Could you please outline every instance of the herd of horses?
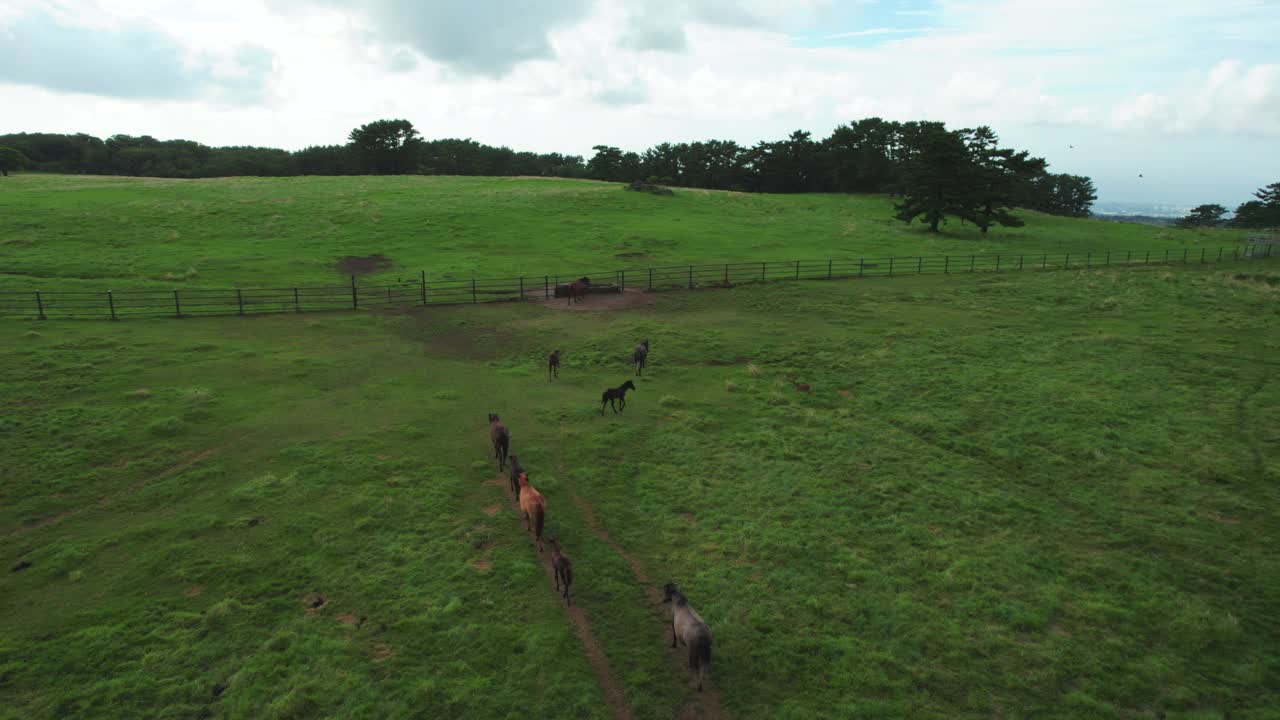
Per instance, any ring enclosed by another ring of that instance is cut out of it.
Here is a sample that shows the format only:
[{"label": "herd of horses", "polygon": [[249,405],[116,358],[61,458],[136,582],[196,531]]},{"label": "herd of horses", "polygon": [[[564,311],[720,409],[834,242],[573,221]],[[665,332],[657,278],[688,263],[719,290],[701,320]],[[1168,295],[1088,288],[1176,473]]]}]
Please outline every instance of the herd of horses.
[{"label": "herd of horses", "polygon": [[[515,454],[510,454],[511,438],[509,430],[496,413],[489,413],[489,434],[494,456],[499,465],[499,473],[507,471],[510,488],[517,502],[525,530],[532,533],[539,553],[543,552],[543,538],[547,509],[546,498],[530,484],[528,473]],[[676,584],[668,582],[664,587],[664,603],[672,606],[670,624],[672,635],[671,648],[681,645],[688,647],[688,668],[698,673],[698,690],[702,691],[711,661],[712,635],[708,624],[702,619]],[[574,578],[572,561],[563,552],[557,538],[553,537],[547,539],[551,547],[551,558],[556,590],[561,594],[567,605],[573,605],[570,590]],[[625,409],[627,391],[636,389],[632,381],[628,380],[618,387],[605,390],[602,397],[601,415],[605,405],[612,405],[615,414]],[[650,342],[646,339],[634,348],[632,359],[635,375],[641,375],[646,365]],[[555,350],[548,358],[549,380],[558,378],[561,363],[560,350]]]}]

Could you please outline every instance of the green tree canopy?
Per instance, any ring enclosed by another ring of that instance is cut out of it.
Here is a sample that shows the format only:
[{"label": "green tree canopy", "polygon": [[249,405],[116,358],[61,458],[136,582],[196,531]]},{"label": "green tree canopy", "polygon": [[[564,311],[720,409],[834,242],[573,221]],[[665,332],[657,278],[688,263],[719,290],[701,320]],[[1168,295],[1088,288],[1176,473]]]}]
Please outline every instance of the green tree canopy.
[{"label": "green tree canopy", "polygon": [[10,170],[18,170],[26,167],[28,162],[27,158],[19,151],[13,148],[5,146],[0,146],[0,176],[7,176]]},{"label": "green tree canopy", "polygon": [[1247,228],[1271,228],[1280,227],[1280,181],[1259,189],[1255,194],[1257,200],[1249,201],[1240,205],[1235,211],[1235,215],[1230,224],[1234,227]]},{"label": "green tree canopy", "polygon": [[1203,227],[1218,227],[1221,223],[1222,217],[1227,212],[1227,208],[1219,204],[1204,204],[1192,209],[1190,213],[1177,221],[1178,226],[1186,228]]},{"label": "green tree canopy", "polygon": [[409,121],[401,119],[388,120],[384,119],[368,123],[351,131],[349,139],[365,160],[368,170],[375,174],[402,174],[415,171],[417,164],[417,149],[422,142],[418,132]]},{"label": "green tree canopy", "polygon": [[970,164],[969,154],[963,138],[958,132],[945,130],[940,124],[935,127],[922,128],[913,143],[914,147],[913,157],[905,163],[903,177],[903,203],[895,204],[896,218],[910,224],[918,217],[929,226],[930,232],[938,232],[940,223],[949,215],[963,216],[965,212],[964,204],[970,191],[968,187]]}]

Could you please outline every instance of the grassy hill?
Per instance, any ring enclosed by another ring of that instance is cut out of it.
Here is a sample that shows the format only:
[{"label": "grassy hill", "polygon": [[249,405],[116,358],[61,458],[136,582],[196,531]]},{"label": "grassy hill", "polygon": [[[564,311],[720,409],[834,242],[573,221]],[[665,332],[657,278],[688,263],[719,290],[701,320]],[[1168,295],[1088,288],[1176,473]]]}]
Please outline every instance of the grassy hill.
[{"label": "grassy hill", "polygon": [[369,276],[373,282],[426,271],[429,277],[512,277],[685,263],[844,258],[884,255],[1069,252],[1076,253],[1231,245],[1244,237],[1232,231],[1186,231],[1025,213],[1026,228],[993,230],[985,239],[972,227],[952,223],[940,236],[892,220],[892,199],[875,196],[817,195],[787,196],[680,190],[671,198],[622,191],[620,184],[565,180],[426,177],[299,178],[175,180],[24,174],[0,182],[0,290],[156,287],[267,287],[331,284],[343,277],[336,263],[345,256],[383,255],[391,264]]},{"label": "grassy hill", "polygon": [[[734,717],[738,718],[1267,717],[1280,703],[1280,496],[1280,303],[1275,261],[747,285],[721,291],[643,294],[627,309],[535,303],[400,308],[357,313],[86,322],[0,321],[0,718]],[[886,198],[748,196],[684,191],[664,200],[589,182],[436,178],[159,181],[27,176],[0,185],[4,282],[170,283],[268,282],[277,273],[329,282],[338,256],[375,254],[446,269],[553,261],[579,266],[638,251],[658,262],[843,249],[850,253],[1068,243],[1079,249],[1221,241],[1232,236],[1035,217],[1025,230],[937,237],[882,220]],[[566,612],[495,471],[484,417],[500,412],[534,484],[548,499],[548,529],[575,562],[575,611]],[[659,588],[677,581],[716,633],[711,688],[699,695],[669,637]],[[622,415],[600,414],[599,393],[631,376],[629,351],[642,337],[652,340],[651,363]],[[565,351],[561,380],[548,382],[544,358],[553,347]]]}]

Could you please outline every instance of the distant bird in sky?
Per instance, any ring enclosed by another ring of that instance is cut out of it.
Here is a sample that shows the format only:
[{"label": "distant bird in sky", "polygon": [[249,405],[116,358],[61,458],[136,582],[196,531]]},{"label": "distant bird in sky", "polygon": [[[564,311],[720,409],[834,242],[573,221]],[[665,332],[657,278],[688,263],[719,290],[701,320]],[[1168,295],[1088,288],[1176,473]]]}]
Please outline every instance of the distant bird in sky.
[{"label": "distant bird in sky", "polygon": [[1144,175],[1140,173],[1139,176],[1139,178],[1143,178],[1144,176]]}]

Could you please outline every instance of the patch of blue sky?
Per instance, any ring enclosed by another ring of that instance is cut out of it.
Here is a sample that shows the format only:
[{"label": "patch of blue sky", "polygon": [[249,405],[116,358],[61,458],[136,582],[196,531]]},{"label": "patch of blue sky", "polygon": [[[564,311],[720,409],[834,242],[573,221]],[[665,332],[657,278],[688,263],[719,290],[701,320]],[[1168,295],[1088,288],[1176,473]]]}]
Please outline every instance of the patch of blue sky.
[{"label": "patch of blue sky", "polygon": [[836,0],[828,10],[820,14],[815,24],[793,37],[792,44],[798,47],[816,48],[829,47],[873,47],[912,37],[918,37],[936,30],[937,11],[933,0]]}]

